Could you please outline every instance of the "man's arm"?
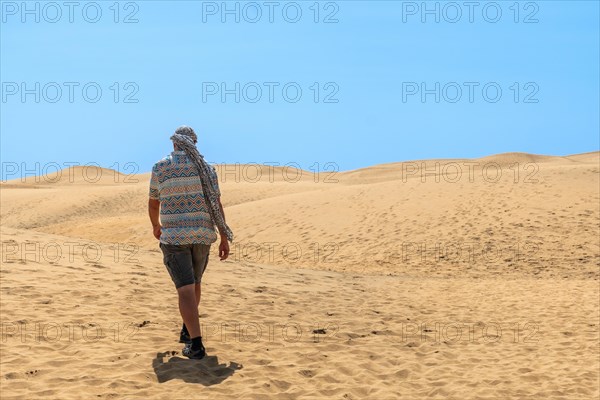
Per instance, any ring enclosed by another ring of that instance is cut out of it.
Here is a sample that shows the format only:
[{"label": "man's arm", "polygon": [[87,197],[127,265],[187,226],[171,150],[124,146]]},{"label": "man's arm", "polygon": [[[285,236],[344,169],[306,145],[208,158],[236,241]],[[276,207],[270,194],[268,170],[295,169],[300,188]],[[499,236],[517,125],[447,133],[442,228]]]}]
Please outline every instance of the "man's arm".
[{"label": "man's arm", "polygon": [[[223,216],[224,222],[225,220],[225,216],[223,207],[219,197],[219,205],[221,212]],[[227,241],[227,238],[224,232],[220,232],[221,240],[223,241]]]},{"label": "man's arm", "polygon": [[[227,259],[230,251],[228,240],[226,234],[223,232],[218,232],[220,233],[221,241],[219,247],[219,254],[220,260],[224,260]],[[219,205],[224,221],[225,219],[225,215],[223,209],[223,207],[219,197]]]},{"label": "man's arm", "polygon": [[156,239],[160,240],[161,232],[161,227],[159,218],[160,208],[160,199],[159,180],[159,176],[158,163],[153,166],[150,182],[149,193],[149,200],[148,205],[149,215],[152,225],[153,229],[153,233]]},{"label": "man's arm", "polygon": [[156,239],[160,239],[161,231],[161,227],[159,219],[160,205],[160,200],[150,198],[148,202],[148,207],[149,215],[152,225],[153,229],[153,233]]}]

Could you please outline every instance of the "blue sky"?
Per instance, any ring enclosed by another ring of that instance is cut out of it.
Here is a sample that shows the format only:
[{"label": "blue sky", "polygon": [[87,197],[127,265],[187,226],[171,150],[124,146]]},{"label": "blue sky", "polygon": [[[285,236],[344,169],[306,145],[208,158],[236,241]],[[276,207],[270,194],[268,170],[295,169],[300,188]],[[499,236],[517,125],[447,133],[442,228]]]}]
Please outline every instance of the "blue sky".
[{"label": "blue sky", "polygon": [[[315,163],[335,162],[340,171],[410,159],[475,157],[512,151],[559,155],[599,150],[599,9],[597,1],[479,2],[471,10],[461,2],[426,2],[431,14],[423,13],[422,2],[382,1],[276,2],[270,22],[267,2],[226,2],[228,9],[238,7],[239,15],[222,13],[223,2],[162,1],[118,2],[112,1],[80,2],[71,10],[61,2],[26,2],[31,13],[23,13],[22,2],[1,1],[1,163],[16,163],[31,169],[51,163],[97,163],[105,167],[135,163],[143,173],[171,150],[169,135],[181,124],[193,126],[200,136],[199,149],[211,163],[262,162],[296,163],[306,170]],[[228,94],[221,98],[223,84]]]}]

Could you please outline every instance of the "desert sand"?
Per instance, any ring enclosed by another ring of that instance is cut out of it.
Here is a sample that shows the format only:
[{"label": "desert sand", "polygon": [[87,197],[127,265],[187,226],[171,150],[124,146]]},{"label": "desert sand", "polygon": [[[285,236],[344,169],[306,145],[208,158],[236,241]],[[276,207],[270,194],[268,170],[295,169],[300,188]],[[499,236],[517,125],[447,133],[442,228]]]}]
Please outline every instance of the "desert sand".
[{"label": "desert sand", "polygon": [[227,221],[236,235],[229,260],[219,262],[214,245],[203,283],[200,318],[208,356],[202,360],[188,360],[180,354],[178,302],[147,216],[148,174],[128,175],[105,169],[76,167],[43,176],[8,181],[0,184],[2,261],[0,271],[1,340],[0,397],[4,399],[50,398],[55,399],[125,398],[297,399],[544,398],[586,399],[599,397],[600,343],[599,267],[600,263],[600,152],[566,156],[543,156],[513,152],[476,159],[407,161],[342,172],[313,173],[292,168],[246,165],[218,166]]}]

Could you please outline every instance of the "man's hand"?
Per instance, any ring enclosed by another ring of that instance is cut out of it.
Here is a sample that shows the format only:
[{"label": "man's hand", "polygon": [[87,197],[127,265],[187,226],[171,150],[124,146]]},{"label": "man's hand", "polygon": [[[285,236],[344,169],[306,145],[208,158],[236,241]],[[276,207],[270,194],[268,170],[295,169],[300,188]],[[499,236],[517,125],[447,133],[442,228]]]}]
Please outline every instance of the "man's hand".
[{"label": "man's hand", "polygon": [[154,237],[158,240],[160,240],[161,232],[161,225],[157,225],[153,227],[153,231]]},{"label": "man's hand", "polygon": [[221,261],[227,259],[230,251],[229,244],[227,240],[221,240],[219,247],[219,256]]}]

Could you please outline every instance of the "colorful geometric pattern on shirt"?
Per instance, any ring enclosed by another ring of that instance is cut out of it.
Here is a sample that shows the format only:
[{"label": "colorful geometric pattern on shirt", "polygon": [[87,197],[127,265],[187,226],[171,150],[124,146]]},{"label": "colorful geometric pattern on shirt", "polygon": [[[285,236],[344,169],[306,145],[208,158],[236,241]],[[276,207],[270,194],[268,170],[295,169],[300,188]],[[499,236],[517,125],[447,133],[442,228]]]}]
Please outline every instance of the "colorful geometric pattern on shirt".
[{"label": "colorful geometric pattern on shirt", "polygon": [[[191,214],[201,212],[208,213],[206,202],[205,204],[203,193],[199,193],[180,195],[176,195],[161,197],[161,215],[170,214],[184,214],[189,213]],[[164,200],[164,207],[162,203]],[[163,207],[165,211],[162,211]]]},{"label": "colorful geometric pattern on shirt", "polygon": [[165,184],[161,189],[161,196],[165,198],[171,196],[178,196],[182,189],[188,194],[194,194],[199,193],[203,195],[202,186],[197,184],[191,184],[187,182],[183,182],[179,185],[178,179],[171,179],[170,181],[165,183]]},{"label": "colorful geometric pattern on shirt", "polygon": [[176,217],[163,215],[161,217],[161,226],[164,228],[183,228],[192,227],[190,228],[204,227],[203,220],[195,217],[183,219],[179,213]]},{"label": "colorful geometric pattern on shirt", "polygon": [[[210,232],[202,228],[192,227],[194,228],[172,228],[168,229],[168,234],[163,238],[164,233],[161,233],[161,237],[160,241],[164,243],[167,239],[169,244],[175,244],[179,245],[192,244],[202,244],[211,245],[217,239],[214,229]],[[209,237],[210,234],[214,234],[214,240],[204,239]]]},{"label": "colorful geometric pattern on shirt", "polygon": [[[202,185],[196,169],[183,151],[174,151],[170,155],[156,163],[153,167],[149,193],[150,198],[158,199],[161,203],[160,215],[162,228],[161,233],[161,242],[169,244],[190,244],[195,243],[210,244],[216,241],[217,237],[216,231],[208,210],[202,189]],[[217,175],[213,166],[213,185],[218,191]]]}]

